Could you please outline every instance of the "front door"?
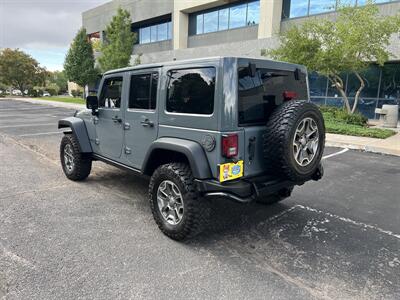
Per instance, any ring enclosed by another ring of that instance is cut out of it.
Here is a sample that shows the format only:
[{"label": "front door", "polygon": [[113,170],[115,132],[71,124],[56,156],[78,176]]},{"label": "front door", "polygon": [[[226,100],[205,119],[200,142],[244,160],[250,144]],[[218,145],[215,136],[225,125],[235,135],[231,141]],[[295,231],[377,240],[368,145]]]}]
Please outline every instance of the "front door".
[{"label": "front door", "polygon": [[99,154],[108,158],[120,158],[122,150],[123,138],[123,117],[121,107],[121,103],[124,98],[123,81],[123,75],[117,76],[105,77],[99,99],[99,103],[98,116],[96,122],[96,130],[97,138],[96,143],[98,143],[99,149]]},{"label": "front door", "polygon": [[157,137],[158,120],[156,108],[157,102],[157,96],[159,77],[159,70],[148,70],[144,71],[132,72],[130,75],[130,84],[129,99],[125,116],[125,150],[126,158],[130,165],[138,169],[141,169],[146,154],[151,144]]}]

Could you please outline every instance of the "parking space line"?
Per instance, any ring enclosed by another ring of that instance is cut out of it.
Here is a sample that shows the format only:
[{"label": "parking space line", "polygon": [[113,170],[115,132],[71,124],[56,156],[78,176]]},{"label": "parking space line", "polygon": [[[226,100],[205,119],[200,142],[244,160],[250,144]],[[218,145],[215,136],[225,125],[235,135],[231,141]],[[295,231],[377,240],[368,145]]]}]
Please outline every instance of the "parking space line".
[{"label": "parking space line", "polygon": [[342,150],[329,155],[327,155],[321,158],[324,159],[325,159],[333,157],[344,153],[350,150],[347,148],[346,148]]},{"label": "parking space line", "polygon": [[35,110],[52,109],[56,109],[56,107],[35,107],[29,108],[25,107],[23,108],[6,108],[4,109],[0,108],[0,112],[5,111],[18,111]]},{"label": "parking space line", "polygon": [[55,123],[38,123],[34,124],[30,123],[32,124],[26,124],[10,125],[0,126],[0,129],[5,128],[12,128],[25,127],[42,126],[49,126],[51,125],[55,126],[57,124]]},{"label": "parking space line", "polygon": [[57,131],[53,132],[48,132],[38,133],[26,134],[18,135],[18,137],[24,137],[35,136],[46,135],[61,134],[65,132],[62,131]]},{"label": "parking space line", "polygon": [[335,214],[329,212],[325,212],[317,209],[306,206],[300,205],[295,205],[294,207],[307,210],[318,214],[322,214],[332,218],[340,220],[346,223],[348,223],[365,228],[366,229],[370,229],[375,230],[381,233],[388,235],[397,239],[400,239],[400,234],[395,233],[391,231],[380,228],[376,226],[353,220],[349,218],[339,216]]}]

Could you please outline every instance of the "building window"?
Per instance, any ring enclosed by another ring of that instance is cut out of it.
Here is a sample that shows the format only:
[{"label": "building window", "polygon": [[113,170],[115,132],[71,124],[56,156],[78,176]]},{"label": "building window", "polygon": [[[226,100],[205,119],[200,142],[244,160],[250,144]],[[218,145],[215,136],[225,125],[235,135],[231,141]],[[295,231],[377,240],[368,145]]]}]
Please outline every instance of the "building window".
[{"label": "building window", "polygon": [[176,113],[193,114],[212,115],[214,108],[215,80],[216,80],[216,69],[212,67],[208,68],[185,69],[177,70],[172,70],[168,72],[169,81],[166,108],[167,112]]},{"label": "building window", "polygon": [[192,35],[207,33],[250,26],[259,24],[260,1],[247,1],[232,5],[223,6],[218,8],[200,12],[190,15],[190,26],[189,33]]},{"label": "building window", "polygon": [[138,43],[143,44],[163,41],[166,40],[170,40],[172,37],[172,24],[170,20],[169,22],[165,22],[149,26],[141,27],[137,30],[139,35]]},{"label": "building window", "polygon": [[154,110],[156,107],[157,90],[158,80],[158,73],[151,73],[153,74],[148,74],[132,75],[131,78],[130,89],[129,108],[138,109]]},{"label": "building window", "polygon": [[336,0],[310,0],[310,3],[309,14],[316,14],[328,12],[332,11],[336,9]]},{"label": "building window", "polygon": [[230,29],[242,27],[246,26],[246,18],[247,4],[242,4],[244,5],[235,6],[230,8],[229,12],[230,16],[229,23],[229,27]]},{"label": "building window", "polygon": [[[367,4],[368,0],[283,0],[283,10],[282,17],[283,19],[292,18],[303,17],[317,14],[330,12],[335,10],[340,5],[350,6],[348,5],[363,5]],[[375,0],[374,3],[385,3],[397,1],[398,0]]]},{"label": "building window", "polygon": [[[375,108],[381,108],[383,104],[400,104],[400,63],[387,63],[382,68],[373,63],[364,71],[360,73],[365,83],[365,87],[361,93],[357,110],[369,118],[375,118]],[[327,105],[343,107],[343,99],[338,91],[326,77],[321,76],[314,72],[309,72],[310,96],[311,101],[320,105]],[[342,74],[341,77],[345,85],[345,91],[348,96],[351,106],[354,101],[354,97],[361,83],[353,73],[348,74]]]}]

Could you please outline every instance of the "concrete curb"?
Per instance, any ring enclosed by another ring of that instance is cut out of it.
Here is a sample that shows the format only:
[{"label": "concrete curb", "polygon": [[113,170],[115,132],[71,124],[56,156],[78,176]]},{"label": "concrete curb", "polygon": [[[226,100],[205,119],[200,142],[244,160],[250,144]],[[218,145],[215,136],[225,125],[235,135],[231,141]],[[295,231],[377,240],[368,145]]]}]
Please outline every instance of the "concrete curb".
[{"label": "concrete curb", "polygon": [[331,147],[347,148],[349,149],[362,151],[383,154],[387,155],[400,156],[400,133],[394,136],[384,140],[380,139],[348,136],[333,134],[327,134],[326,141],[326,146]]},{"label": "concrete curb", "polygon": [[399,156],[400,158],[400,153],[396,151],[392,151],[389,149],[384,148],[365,145],[356,145],[338,142],[328,141],[327,140],[326,145],[327,147],[348,148],[348,149],[361,151],[375,153],[388,155]]},{"label": "concrete curb", "polygon": [[27,102],[37,104],[48,105],[56,107],[60,107],[74,109],[81,110],[86,108],[86,106],[82,104],[67,103],[55,101],[30,98],[15,98],[7,97],[2,99],[7,100],[11,100]]}]

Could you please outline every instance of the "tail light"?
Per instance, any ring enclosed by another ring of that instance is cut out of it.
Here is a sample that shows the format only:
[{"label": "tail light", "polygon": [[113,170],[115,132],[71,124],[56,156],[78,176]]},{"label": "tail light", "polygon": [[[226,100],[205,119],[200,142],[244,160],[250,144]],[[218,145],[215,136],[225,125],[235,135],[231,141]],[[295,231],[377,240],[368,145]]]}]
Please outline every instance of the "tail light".
[{"label": "tail light", "polygon": [[292,91],[284,91],[283,93],[283,97],[285,101],[293,100],[293,99],[297,98],[298,94],[296,92]]},{"label": "tail light", "polygon": [[228,134],[230,135],[226,135],[222,136],[222,155],[227,158],[229,158],[234,157],[238,155],[238,135],[236,134]]}]

